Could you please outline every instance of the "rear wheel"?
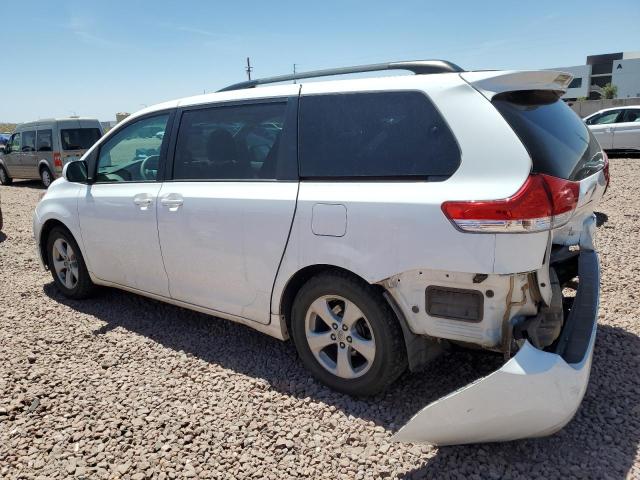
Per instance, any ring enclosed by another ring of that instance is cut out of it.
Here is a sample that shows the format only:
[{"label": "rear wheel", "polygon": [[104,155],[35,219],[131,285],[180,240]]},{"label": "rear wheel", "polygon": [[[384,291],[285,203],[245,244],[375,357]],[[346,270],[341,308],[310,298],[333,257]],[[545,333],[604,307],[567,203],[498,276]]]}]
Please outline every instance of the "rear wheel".
[{"label": "rear wheel", "polygon": [[91,280],[82,255],[78,246],[73,237],[66,229],[59,227],[54,227],[50,233],[47,240],[47,246],[48,264],[55,283],[58,289],[67,297],[75,299],[82,299],[88,297],[92,292],[95,287]]},{"label": "rear wheel", "polygon": [[11,185],[13,180],[9,176],[7,172],[3,166],[0,166],[0,184],[5,185]]},{"label": "rear wheel", "polygon": [[51,172],[48,167],[45,166],[40,169],[40,175],[42,183],[45,188],[49,187],[53,180],[53,176]]},{"label": "rear wheel", "polygon": [[291,323],[292,337],[302,361],[315,377],[333,389],[353,395],[372,395],[383,390],[400,376],[406,368],[407,363],[406,352],[401,328],[392,310],[376,289],[362,280],[340,273],[326,273],[314,277],[301,288],[294,302]]}]

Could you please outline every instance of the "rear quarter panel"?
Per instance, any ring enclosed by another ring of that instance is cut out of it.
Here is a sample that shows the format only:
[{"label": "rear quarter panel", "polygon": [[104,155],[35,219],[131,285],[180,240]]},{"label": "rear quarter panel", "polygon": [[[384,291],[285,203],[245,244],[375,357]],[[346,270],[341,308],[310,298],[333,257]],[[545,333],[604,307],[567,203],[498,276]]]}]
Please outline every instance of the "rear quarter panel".
[{"label": "rear quarter panel", "polygon": [[[522,239],[517,235],[508,235],[509,239],[500,239],[501,248],[516,250],[518,254],[502,258],[496,266],[496,235],[462,233],[453,226],[441,211],[441,204],[448,200],[480,200],[506,198],[516,192],[524,182],[531,170],[531,161],[527,152],[511,129],[490,102],[456,74],[445,74],[311,83],[302,86],[302,95],[311,94],[355,91],[420,90],[425,92],[437,106],[456,137],[461,151],[461,164],[453,176],[443,182],[339,181],[302,181],[291,235],[274,288],[271,312],[278,313],[279,299],[289,279],[299,270],[309,265],[324,264],[339,266],[355,273],[372,284],[402,272],[421,268],[457,272],[496,273],[536,270],[542,262],[548,238],[547,234],[528,236],[525,248],[517,248]],[[312,231],[313,207],[320,203],[345,205],[346,211],[346,233],[342,236],[317,235]]]}]

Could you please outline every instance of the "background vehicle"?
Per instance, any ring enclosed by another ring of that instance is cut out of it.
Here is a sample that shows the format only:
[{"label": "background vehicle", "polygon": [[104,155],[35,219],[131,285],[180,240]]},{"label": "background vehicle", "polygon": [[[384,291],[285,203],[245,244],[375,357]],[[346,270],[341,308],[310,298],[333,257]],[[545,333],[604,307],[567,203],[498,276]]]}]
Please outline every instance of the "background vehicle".
[{"label": "background vehicle", "polygon": [[44,186],[48,187],[54,179],[61,175],[63,166],[70,161],[78,159],[101,137],[103,132],[100,122],[95,119],[75,118],[42,120],[19,125],[11,136],[4,153],[0,158],[0,183],[9,184],[14,178],[31,179],[41,179]]},{"label": "background vehicle", "polygon": [[[356,395],[374,394],[386,388],[406,369],[418,370],[450,342],[501,353],[509,361],[496,373],[425,408],[398,433],[398,439],[442,444],[511,439],[552,433],[571,420],[586,390],[594,341],[598,299],[598,260],[592,244],[594,209],[608,184],[606,156],[583,122],[559,99],[572,77],[560,72],[467,72],[446,61],[416,61],[332,70],[244,82],[213,94],[164,103],[129,116],[77,162],[69,163],[61,180],[40,200],[34,216],[34,232],[42,258],[60,291],[72,298],[86,298],[95,284],[113,286],[245,324],[281,339],[292,338],[304,364],[320,381],[340,391]],[[253,87],[285,80],[392,69],[406,69],[417,75]],[[575,300],[563,297],[562,291],[578,274],[581,279]]]},{"label": "background vehicle", "polygon": [[620,153],[629,152],[640,152],[640,106],[627,106],[601,110],[585,118],[585,122],[596,137],[603,148],[608,151]]}]

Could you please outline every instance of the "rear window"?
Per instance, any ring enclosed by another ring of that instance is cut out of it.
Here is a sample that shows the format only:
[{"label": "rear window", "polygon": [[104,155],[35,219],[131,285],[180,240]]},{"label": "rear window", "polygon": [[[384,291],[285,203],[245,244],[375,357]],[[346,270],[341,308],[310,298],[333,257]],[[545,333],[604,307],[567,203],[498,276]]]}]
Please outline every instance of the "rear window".
[{"label": "rear window", "polygon": [[61,136],[62,150],[84,150],[89,148],[102,137],[99,128],[75,128],[73,129],[61,129],[60,136]]},{"label": "rear window", "polygon": [[517,91],[496,95],[492,102],[516,133],[528,151],[532,159],[534,173],[541,173],[576,181],[583,179],[603,168],[604,160],[601,149],[597,141],[581,119],[552,91]]},{"label": "rear window", "polygon": [[453,174],[460,164],[460,152],[454,136],[433,104],[422,92],[399,92],[352,93],[305,96],[301,98],[299,128],[300,176],[308,178],[337,178],[416,177],[426,180],[444,180]]}]

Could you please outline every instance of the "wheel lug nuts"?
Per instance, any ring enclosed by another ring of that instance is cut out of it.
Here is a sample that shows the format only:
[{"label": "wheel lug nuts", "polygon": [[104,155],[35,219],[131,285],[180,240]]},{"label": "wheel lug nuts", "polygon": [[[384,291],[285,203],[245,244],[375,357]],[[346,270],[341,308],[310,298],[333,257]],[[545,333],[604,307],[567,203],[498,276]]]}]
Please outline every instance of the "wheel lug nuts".
[{"label": "wheel lug nuts", "polygon": [[347,325],[342,325],[342,329],[343,331],[347,331],[348,328]]},{"label": "wheel lug nuts", "polygon": [[332,327],[334,330],[338,328],[338,327],[337,323],[333,323],[332,326]]},{"label": "wheel lug nuts", "polygon": [[352,338],[349,336],[348,335],[346,339],[348,343],[351,343],[352,342]]},{"label": "wheel lug nuts", "polygon": [[340,348],[343,349],[345,348],[345,344],[342,342],[340,342]]},{"label": "wheel lug nuts", "polygon": [[336,336],[335,334],[331,334],[331,339],[335,341],[336,340]]}]

